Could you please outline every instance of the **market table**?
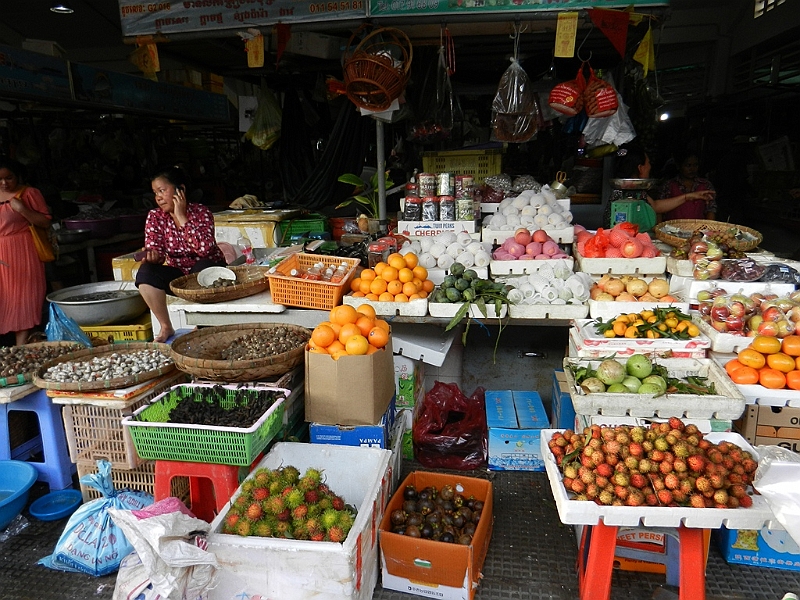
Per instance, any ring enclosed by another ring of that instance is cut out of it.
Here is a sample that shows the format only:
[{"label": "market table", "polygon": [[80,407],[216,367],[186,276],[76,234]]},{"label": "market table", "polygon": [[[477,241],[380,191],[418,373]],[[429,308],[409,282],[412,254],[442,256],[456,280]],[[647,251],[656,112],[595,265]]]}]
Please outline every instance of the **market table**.
[{"label": "market table", "polygon": [[88,269],[91,282],[97,282],[98,278],[95,249],[97,247],[110,245],[128,241],[139,240],[144,241],[144,231],[132,233],[121,233],[105,238],[94,238],[75,244],[59,244],[59,254],[70,254],[85,251],[87,260],[86,265]]}]

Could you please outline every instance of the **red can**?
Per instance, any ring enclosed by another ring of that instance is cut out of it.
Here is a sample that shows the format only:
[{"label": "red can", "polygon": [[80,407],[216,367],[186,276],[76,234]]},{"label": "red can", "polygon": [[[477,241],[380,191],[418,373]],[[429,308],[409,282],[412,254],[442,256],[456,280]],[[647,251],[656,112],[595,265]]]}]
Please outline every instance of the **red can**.
[{"label": "red can", "polygon": [[419,197],[425,198],[429,197],[436,196],[436,175],[432,173],[420,173],[417,178],[418,180],[418,191]]}]

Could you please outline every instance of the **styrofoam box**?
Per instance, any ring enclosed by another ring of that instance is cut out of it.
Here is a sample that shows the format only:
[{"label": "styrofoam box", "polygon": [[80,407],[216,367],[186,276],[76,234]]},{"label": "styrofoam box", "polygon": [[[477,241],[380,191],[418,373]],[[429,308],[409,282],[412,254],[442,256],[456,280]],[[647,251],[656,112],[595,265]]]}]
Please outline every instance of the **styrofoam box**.
[{"label": "styrofoam box", "polygon": [[693,271],[694,265],[689,259],[679,259],[668,255],[667,257],[666,268],[667,272],[673,275],[685,277],[693,277]]},{"label": "styrofoam box", "polygon": [[568,320],[581,319],[585,318],[588,312],[588,306],[584,304],[535,304],[533,305],[511,305],[509,309],[509,313],[512,318],[525,319],[559,319]]},{"label": "styrofoam box", "polygon": [[[577,384],[570,366],[581,364],[590,364],[593,369],[601,362],[597,359],[567,358],[563,360],[564,369],[576,414],[614,416],[663,417],[714,418],[726,420],[739,418],[745,409],[745,400],[738,388],[718,365],[710,359],[659,359],[658,363],[666,368],[671,377],[681,377],[693,375],[705,377],[715,385],[716,395],[674,394],[667,393],[659,396],[648,394],[624,393],[585,393]],[[624,358],[617,361],[624,364]]]},{"label": "styrofoam box", "polygon": [[[543,430],[541,436],[542,452],[548,477],[561,521],[566,524],[596,525],[602,520],[605,525],[616,526],[677,527],[681,525],[694,528],[715,529],[724,525],[731,529],[760,529],[765,526],[781,530],[784,529],[775,518],[765,498],[760,495],[752,495],[753,505],[749,508],[725,509],[708,508],[644,506],[633,507],[625,506],[602,506],[593,502],[572,500],[564,487],[561,474],[554,457],[547,444],[556,430]],[[714,443],[725,440],[735,444],[757,456],[756,452],[744,438],[737,434],[728,432],[708,433],[705,438]]]},{"label": "styrofoam box", "polygon": [[752,342],[753,338],[745,336],[741,336],[719,332],[708,323],[701,318],[698,314],[694,313],[693,320],[697,325],[701,331],[701,333],[709,338],[711,345],[711,350],[725,353],[738,352],[750,346]]},{"label": "styrofoam box", "polygon": [[[636,352],[645,353],[667,349],[678,351],[694,351],[711,349],[711,340],[702,333],[696,337],[686,340],[679,340],[667,338],[650,339],[646,338],[607,338],[596,332],[594,321],[590,319],[576,321],[575,325],[579,330],[580,347],[594,348],[604,351],[605,355],[617,352],[632,354]],[[635,350],[630,352],[631,347]]]},{"label": "styrofoam box", "polygon": [[[643,348],[630,343],[637,340],[628,340],[629,344],[625,346],[612,346],[588,342],[582,338],[578,327],[571,327],[569,333],[569,356],[573,357],[594,358],[605,358],[613,355],[617,357],[628,357],[636,353],[641,353],[653,358],[705,358],[707,352],[705,347],[677,348],[669,346],[660,346],[655,343]],[[660,340],[646,340],[659,343]],[[675,341],[661,338],[670,342]],[[690,341],[693,345],[696,342]]]},{"label": "styrofoam box", "polygon": [[[489,268],[493,275],[525,275],[538,272],[543,266],[551,264],[551,260],[491,260]],[[559,259],[566,263],[571,270],[574,270],[574,259],[571,257]]]},{"label": "styrofoam box", "polygon": [[736,384],[739,390],[745,398],[747,404],[755,404],[767,406],[784,407],[800,408],[800,391],[788,389],[769,389],[757,384],[748,385]]},{"label": "styrofoam box", "polygon": [[343,296],[343,303],[355,307],[367,304],[373,307],[377,315],[392,316],[400,315],[403,316],[416,316],[421,317],[427,315],[428,303],[427,298],[419,298],[405,302],[374,301],[361,297],[355,297],[350,294]]},{"label": "styrofoam box", "polygon": [[729,294],[738,293],[749,295],[754,293],[775,294],[779,296],[786,296],[795,290],[794,284],[788,283],[760,282],[756,281],[752,282],[727,281],[723,280],[697,280],[690,277],[672,276],[670,280],[670,293],[678,293],[683,298],[692,303],[697,303],[697,295],[698,291],[720,288],[726,290]]},{"label": "styrofoam box", "polygon": [[419,360],[427,364],[437,367],[443,366],[457,334],[456,329],[446,332],[439,328],[434,328],[421,324],[398,323],[392,327],[392,342],[393,352],[415,360]]},{"label": "styrofoam box", "polygon": [[[436,285],[441,285],[446,275],[450,274],[447,269],[435,268],[427,269],[428,275],[428,279],[432,281]],[[480,279],[489,279],[489,267],[479,267],[473,266],[468,269],[474,270]]]},{"label": "styrofoam box", "polygon": [[[443,303],[431,302],[428,306],[429,314],[434,317],[441,317],[452,318],[457,314],[463,303]],[[480,319],[482,318],[498,318],[495,308],[494,303],[486,304],[486,317],[482,313],[478,305],[474,304],[470,304],[469,313],[469,317]],[[508,310],[508,306],[503,303],[499,317],[504,319]]]},{"label": "styrofoam box", "polygon": [[[574,228],[572,224],[565,227],[557,228],[546,225],[543,229],[552,239],[558,243],[572,243],[574,240]],[[481,231],[481,240],[484,242],[491,242],[494,244],[501,244],[508,238],[513,237],[516,227],[512,230],[494,230],[484,227]],[[532,232],[538,228],[528,228]]]},{"label": "styrofoam box", "polygon": [[[484,202],[480,204],[482,214],[493,214],[498,212],[500,203],[499,202],[493,203]],[[562,199],[557,199],[556,201],[562,211],[565,210],[570,210],[570,205],[571,203],[570,198],[564,198]]]},{"label": "styrofoam box", "polygon": [[[602,427],[616,427],[624,425],[635,426],[641,426],[647,428],[653,423],[669,422],[667,418],[656,418],[650,417],[646,418],[625,416],[626,417],[613,417],[601,415],[595,415],[591,416],[583,415],[576,415],[573,426],[574,431],[583,431],[584,428],[593,425],[598,425]],[[733,424],[733,420],[707,419],[691,419],[683,418],[682,421],[687,425],[691,424],[696,426],[701,433],[706,434],[714,432],[728,432],[732,430]]]},{"label": "styrofoam box", "polygon": [[617,275],[629,274],[650,275],[662,275],[666,269],[666,257],[662,255],[654,258],[588,258],[582,256],[576,246],[572,249],[576,259],[577,271],[600,275],[607,273]]},{"label": "styrofoam box", "polygon": [[[229,600],[236,597],[289,598],[293,600],[343,599],[368,600],[372,598],[378,575],[378,555],[377,532],[383,511],[390,496],[390,478],[389,467],[392,451],[369,448],[291,443],[277,443],[257,466],[273,469],[293,465],[302,473],[308,468],[323,469],[327,484],[347,502],[357,508],[357,517],[344,543],[323,542],[233,535],[220,533],[231,503],[212,521],[207,549],[216,555],[219,565],[217,586],[209,593],[208,600]],[[239,496],[240,487],[233,499]]]},{"label": "styrofoam box", "polygon": [[690,306],[689,302],[674,302],[670,303],[637,301],[629,302],[607,301],[598,301],[589,299],[588,303],[589,309],[589,314],[591,318],[612,319],[622,314],[638,313],[645,310],[653,310],[656,308],[670,308],[679,310],[685,314],[689,314]]}]

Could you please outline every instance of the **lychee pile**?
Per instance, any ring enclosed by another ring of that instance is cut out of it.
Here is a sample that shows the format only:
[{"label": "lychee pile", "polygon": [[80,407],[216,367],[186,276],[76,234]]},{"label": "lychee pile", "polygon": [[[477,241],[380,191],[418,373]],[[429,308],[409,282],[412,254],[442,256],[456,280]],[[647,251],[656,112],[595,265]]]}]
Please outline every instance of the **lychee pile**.
[{"label": "lychee pile", "polygon": [[260,468],[242,484],[240,493],[233,502],[223,524],[223,533],[241,535],[343,543],[356,517],[356,510],[330,489],[322,480],[322,470],[310,468],[301,476],[299,470],[291,465],[275,470]]},{"label": "lychee pile", "polygon": [[686,425],[678,418],[674,417],[665,423],[653,423],[650,427],[634,426],[603,427],[592,425],[579,434],[571,430],[555,433],[548,444],[563,474],[562,482],[567,490],[576,494],[572,499],[593,501],[600,505],[629,506],[688,506],[696,508],[749,508],[753,503],[747,490],[758,464],[749,453],[735,444],[725,441],[715,444],[706,440],[695,425]]}]

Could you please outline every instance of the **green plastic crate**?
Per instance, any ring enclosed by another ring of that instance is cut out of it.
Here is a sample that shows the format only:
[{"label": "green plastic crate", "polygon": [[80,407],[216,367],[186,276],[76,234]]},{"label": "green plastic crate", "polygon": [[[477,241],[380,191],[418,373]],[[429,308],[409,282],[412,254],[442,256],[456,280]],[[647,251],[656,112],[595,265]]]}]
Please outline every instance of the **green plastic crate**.
[{"label": "green plastic crate", "polygon": [[279,222],[279,240],[282,242],[288,241],[293,235],[300,234],[307,232],[315,232],[328,231],[328,222],[326,217],[320,214],[310,214],[304,216],[304,218],[284,220]]},{"label": "green plastic crate", "polygon": [[[285,400],[291,392],[287,389],[265,386],[249,386],[245,388],[235,385],[195,384],[184,384],[173,388],[156,397],[150,405],[142,407],[123,419],[122,425],[128,427],[137,452],[141,458],[149,460],[170,460],[242,466],[250,466],[282,427]],[[227,396],[221,400],[223,409],[229,407],[235,402],[237,392],[242,389],[255,390],[260,393],[277,392],[283,395],[250,428],[242,428],[172,423],[167,422],[170,412],[188,392],[194,393],[201,388],[225,389]]]}]

